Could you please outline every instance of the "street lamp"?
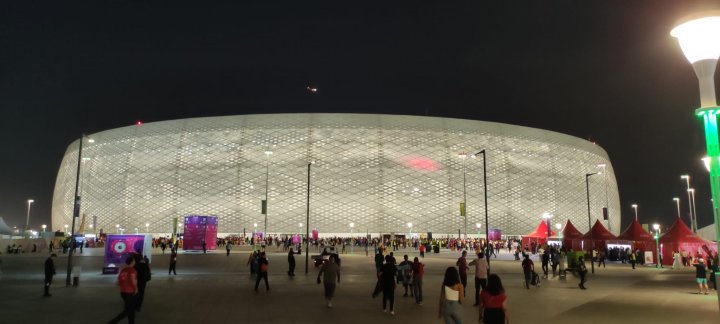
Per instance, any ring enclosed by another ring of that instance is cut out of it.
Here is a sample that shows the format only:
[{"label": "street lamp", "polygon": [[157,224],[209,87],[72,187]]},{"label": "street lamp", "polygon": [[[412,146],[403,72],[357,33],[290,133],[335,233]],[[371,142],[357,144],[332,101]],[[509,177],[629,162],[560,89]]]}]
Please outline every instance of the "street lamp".
[{"label": "street lamp", "polygon": [[[720,153],[720,146],[718,142],[718,132],[717,117],[720,110],[716,102],[714,78],[718,57],[720,57],[720,15],[711,15],[699,16],[695,19],[689,20],[675,27],[671,32],[672,36],[678,38],[681,49],[695,70],[699,83],[701,108],[696,109],[696,115],[703,118],[706,139],[707,155],[710,159],[710,179],[713,207],[713,212],[716,237],[720,237],[720,216],[718,212],[718,203],[720,203],[720,164],[718,160]],[[718,301],[720,307],[720,290],[718,290]],[[717,246],[720,251],[720,239]],[[720,272],[716,272],[716,277],[720,276]]]},{"label": "street lamp", "polygon": [[693,201],[691,192],[690,181],[690,176],[688,175],[681,175],[681,179],[682,179],[686,180],[688,199],[689,214],[690,222],[690,226],[693,231],[695,231],[694,221],[695,219]]},{"label": "street lamp", "polygon": [[29,230],[29,223],[30,211],[32,203],[34,203],[34,200],[32,199],[28,199],[27,202],[28,205],[27,210],[26,228],[26,230]]},{"label": "street lamp", "polygon": [[551,227],[550,220],[553,216],[552,214],[545,212],[544,214],[543,212],[542,218],[545,219],[547,227],[547,240],[546,244],[549,244],[549,239],[551,235]]},{"label": "street lamp", "polygon": [[677,208],[677,215],[679,219],[681,217],[680,212],[680,199],[681,198],[675,197],[672,199],[675,201]]},{"label": "street lamp", "polygon": [[262,203],[262,212],[264,215],[264,236],[267,235],[267,215],[268,203],[269,181],[269,159],[273,152],[268,150],[264,152],[266,156],[266,170],[265,199]]},{"label": "street lamp", "polygon": [[656,223],[657,224],[653,224],[653,228],[655,231],[656,248],[657,258],[656,268],[660,268],[661,266],[660,246],[659,245],[659,233],[660,225]]},{"label": "street lamp", "polygon": [[697,217],[696,213],[695,196],[695,189],[693,188],[689,188],[688,191],[692,199],[692,213],[693,217],[691,225],[692,227],[693,232],[696,233],[697,231]]},{"label": "street lamp", "polygon": [[608,230],[611,231],[611,226],[609,212],[608,196],[608,192],[607,171],[606,173],[607,164],[603,163],[597,165],[598,168],[602,168],[601,174],[603,175],[603,178],[605,190],[605,205],[603,209],[603,217],[607,219]]},{"label": "street lamp", "polygon": [[355,224],[351,222],[349,225],[351,230],[350,242],[351,246],[351,254],[353,253],[354,249],[353,236],[353,232],[354,226]]},{"label": "street lamp", "polygon": [[149,233],[149,225],[151,224],[147,223],[145,225],[146,229],[146,233]]},{"label": "street lamp", "polygon": [[478,243],[480,240],[480,233],[481,223],[476,223],[476,227],[477,231]]},{"label": "street lamp", "polygon": [[67,236],[68,225],[66,224],[64,225],[65,231],[65,235]]},{"label": "street lamp", "polygon": [[[489,255],[490,250],[489,241],[489,235],[488,212],[488,206],[487,183],[487,178],[486,155],[486,150],[484,149],[471,156],[475,159],[478,154],[482,154],[483,158],[483,176],[484,198],[485,225],[486,237],[486,251],[485,255]],[[488,262],[488,275],[489,271],[490,259],[486,258]]]},{"label": "street lamp", "polygon": [[463,180],[463,200],[460,205],[460,215],[464,220],[464,235],[467,240],[467,222],[466,207],[467,209],[466,202],[466,168],[465,163],[467,156],[466,152],[462,152],[457,155],[462,160]]},{"label": "street lamp", "polygon": [[[585,175],[586,179],[586,189],[587,199],[588,221],[588,227],[590,235],[591,245],[591,261],[595,260],[592,260],[592,256],[594,249],[594,242],[591,225],[590,199],[589,188],[589,177],[590,177],[599,173],[597,172],[593,173],[589,173]],[[591,269],[593,274],[594,274],[594,262],[591,262]],[[637,215],[636,213],[636,217],[637,219]]]},{"label": "street lamp", "polygon": [[638,206],[637,204],[633,204],[630,206],[634,209],[635,215],[635,220],[638,220]]},{"label": "street lamp", "polygon": [[45,232],[46,232],[47,225],[43,224],[42,223],[41,227],[44,233]]},{"label": "street lamp", "polygon": [[120,231],[120,225],[118,224],[116,224],[116,233],[119,233]]},{"label": "street lamp", "polygon": [[309,261],[309,231],[310,201],[310,193],[311,167],[316,161],[310,161],[307,165],[307,195],[306,204],[307,208],[306,215],[306,225],[307,223],[306,230],[306,256],[305,273],[307,276],[309,269],[308,270]]}]

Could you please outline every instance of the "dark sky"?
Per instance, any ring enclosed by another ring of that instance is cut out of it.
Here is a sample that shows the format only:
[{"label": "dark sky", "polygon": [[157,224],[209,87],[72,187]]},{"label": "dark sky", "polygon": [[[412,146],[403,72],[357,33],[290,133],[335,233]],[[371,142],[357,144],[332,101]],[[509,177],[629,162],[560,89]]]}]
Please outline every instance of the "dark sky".
[{"label": "dark sky", "polygon": [[[692,113],[699,104],[697,81],[692,69],[669,32],[680,18],[703,9],[719,9],[718,1],[575,1],[431,1],[261,1],[174,1],[170,2],[109,0],[80,3],[64,1],[0,1],[0,132],[4,155],[0,163],[0,214],[10,226],[24,225],[28,198],[35,198],[30,226],[49,223],[52,192],[59,163],[67,146],[83,132],[91,133],[134,123],[193,117],[257,113],[324,112],[381,113],[438,116],[494,121],[552,130],[595,141],[608,151],[618,178],[625,228],[633,214],[631,203],[639,204],[640,221],[669,225],[677,211],[671,197],[681,197],[684,211],[687,202],[682,173],[690,173],[697,195],[699,226],[712,223],[707,173],[699,159],[705,154],[702,124]],[[320,90],[312,96],[304,88],[311,83]]]}]

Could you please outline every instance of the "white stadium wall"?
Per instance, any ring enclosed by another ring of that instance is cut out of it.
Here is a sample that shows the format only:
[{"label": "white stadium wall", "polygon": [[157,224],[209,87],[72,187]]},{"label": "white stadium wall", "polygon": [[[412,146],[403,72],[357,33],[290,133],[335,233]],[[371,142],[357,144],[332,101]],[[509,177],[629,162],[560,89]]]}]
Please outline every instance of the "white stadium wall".
[{"label": "white stadium wall", "polygon": [[[459,216],[459,204],[463,198],[463,160],[465,171],[468,234],[477,234],[476,222],[485,226],[482,158],[459,159],[460,152],[472,154],[484,149],[487,153],[488,218],[490,226],[510,235],[524,234],[534,229],[546,212],[554,215],[553,223],[563,223],[569,218],[582,232],[588,228],[585,174],[599,171],[597,164],[606,163],[606,174],[589,177],[592,222],[602,218],[602,207],[609,206],[610,230],[617,235],[620,230],[619,196],[612,165],[607,154],[601,147],[582,139],[550,131],[498,123],[445,118],[387,115],[343,114],[270,114],[198,118],[157,122],[108,130],[89,135],[95,142],[83,144],[80,189],[82,214],[86,215],[86,233],[94,215],[97,219],[96,231],[115,232],[116,224],[133,234],[136,227],[143,233],[147,222],[152,233],[171,233],[172,218],[190,215],[218,215],[220,233],[251,233],[255,222],[262,231],[261,200],[265,199],[267,174],[269,197],[267,227],[269,233],[300,233],[299,222],[306,226],[307,162],[316,161],[311,169],[310,226],[322,233],[348,233],[353,222],[355,233],[408,233],[408,223],[413,223],[412,232],[432,232],[437,235],[465,233],[464,219]],[[71,223],[79,141],[68,146],[60,166],[54,191],[52,210],[52,230],[59,230]],[[265,151],[273,152],[267,159]]]}]

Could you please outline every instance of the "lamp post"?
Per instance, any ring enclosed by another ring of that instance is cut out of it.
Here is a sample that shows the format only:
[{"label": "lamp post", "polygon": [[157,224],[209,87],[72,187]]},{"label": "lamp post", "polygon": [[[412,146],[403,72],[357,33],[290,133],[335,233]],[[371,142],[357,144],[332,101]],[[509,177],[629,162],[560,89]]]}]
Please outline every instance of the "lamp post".
[{"label": "lamp post", "polygon": [[464,152],[458,154],[458,157],[462,160],[463,180],[463,200],[460,206],[460,216],[463,217],[464,223],[464,236],[467,241],[467,218],[466,211],[467,207],[466,202],[466,166],[465,162],[468,155]]},{"label": "lamp post", "polygon": [[545,219],[547,228],[547,234],[546,245],[549,245],[549,239],[551,235],[551,225],[550,220],[553,216],[552,214],[545,212],[547,213],[543,213],[542,218]]},{"label": "lamp post", "polygon": [[41,226],[43,233],[46,232],[47,225],[46,224],[42,224]]},{"label": "lamp post", "polygon": [[630,206],[634,209],[635,215],[635,220],[638,220],[638,206],[637,204],[633,204]]},{"label": "lamp post", "polygon": [[477,231],[478,243],[480,239],[480,233],[481,223],[476,223],[476,227]]},{"label": "lamp post", "polygon": [[608,196],[608,192],[607,171],[606,173],[607,164],[603,163],[596,165],[599,167],[597,168],[602,168],[602,172],[605,192],[605,203],[603,211],[603,217],[606,218],[608,227],[608,231],[611,231],[611,226],[609,212]]},{"label": "lamp post", "polygon": [[269,182],[269,159],[273,152],[268,150],[264,152],[266,156],[266,172],[265,195],[265,199],[262,203],[262,214],[264,214],[264,231],[263,236],[265,237],[267,234],[267,214],[268,204]]},{"label": "lamp post", "polygon": [[[591,225],[590,199],[589,188],[589,177],[590,177],[599,173],[595,172],[596,173],[589,173],[585,175],[586,179],[586,189],[587,199],[588,221],[588,227],[590,235],[591,245],[591,270],[594,275],[594,260],[592,260],[592,257],[594,249],[594,242]],[[637,219],[637,215],[636,213],[636,217]]]},{"label": "lamp post", "polygon": [[657,261],[656,264],[656,268],[660,268],[661,266],[660,246],[659,245],[659,233],[660,225],[656,223],[657,224],[653,224],[653,228],[655,231],[656,250]]},{"label": "lamp post", "polygon": [[307,197],[306,204],[307,208],[306,215],[306,241],[305,248],[306,246],[305,255],[306,253],[305,273],[307,276],[309,269],[308,271],[309,259],[309,231],[310,201],[310,194],[311,166],[316,162],[310,161],[307,165]]},{"label": "lamp post", "polygon": [[[706,139],[707,155],[710,159],[710,181],[713,206],[713,212],[716,237],[720,237],[720,217],[718,211],[718,203],[720,203],[720,164],[717,159],[720,154],[720,146],[718,142],[718,128],[717,117],[720,110],[716,102],[714,78],[718,57],[720,56],[720,15],[709,15],[703,17],[687,21],[673,28],[671,35],[677,38],[686,57],[693,66],[699,82],[701,107],[695,110],[696,115],[703,118]],[[720,290],[718,290],[718,301],[720,307]],[[720,272],[716,272],[716,278],[720,276]],[[718,241],[718,248],[720,251],[720,241]]]},{"label": "lamp post", "polygon": [[66,224],[64,225],[65,231],[65,236],[67,236],[68,225]]},{"label": "lamp post", "polygon": [[146,223],[145,225],[146,229],[146,233],[149,233],[149,223]]},{"label": "lamp post", "polygon": [[26,226],[26,230],[29,230],[29,221],[31,206],[34,201],[33,199],[28,199],[27,202],[28,205],[27,210]]},{"label": "lamp post", "polygon": [[353,234],[354,224],[355,226],[355,224],[351,222],[349,225],[351,230],[350,242],[351,246],[351,255],[354,251]]},{"label": "lamp post", "polygon": [[[486,150],[484,149],[471,156],[475,159],[478,154],[482,154],[483,158],[483,176],[484,198],[484,206],[485,220],[486,242],[486,250],[485,256],[489,255],[489,248],[490,250],[489,241],[489,235],[488,212],[488,206],[487,183],[487,178],[486,155]],[[488,267],[490,264],[490,259],[486,258],[488,262]],[[489,275],[489,268],[488,273]]]},{"label": "lamp post", "polygon": [[693,201],[691,196],[690,177],[689,175],[681,175],[681,179],[687,180],[686,181],[687,188],[688,202],[689,214],[690,226],[693,231],[695,231],[694,226],[695,215],[694,214]]},{"label": "lamp post", "polygon": [[680,212],[680,199],[681,198],[675,197],[672,199],[675,201],[677,208],[677,215],[679,219],[681,217]]},{"label": "lamp post", "polygon": [[693,217],[691,225],[692,227],[693,232],[696,233],[697,231],[697,217],[695,199],[695,189],[693,188],[689,188],[688,191],[689,192],[692,199],[692,213]]}]

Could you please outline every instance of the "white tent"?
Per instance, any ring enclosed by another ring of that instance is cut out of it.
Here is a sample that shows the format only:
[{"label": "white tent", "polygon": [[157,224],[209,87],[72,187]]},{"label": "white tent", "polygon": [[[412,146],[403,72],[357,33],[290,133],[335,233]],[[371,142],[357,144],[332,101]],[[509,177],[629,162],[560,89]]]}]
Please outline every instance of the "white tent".
[{"label": "white tent", "polygon": [[700,228],[697,231],[697,235],[707,240],[713,241],[717,240],[715,231],[714,224],[710,224],[710,225]]}]

